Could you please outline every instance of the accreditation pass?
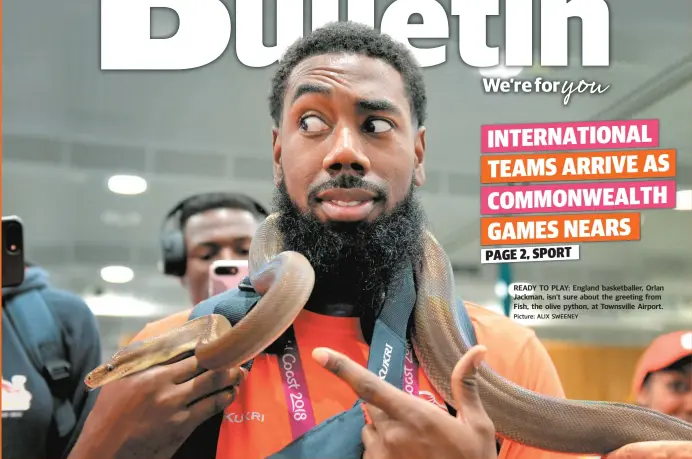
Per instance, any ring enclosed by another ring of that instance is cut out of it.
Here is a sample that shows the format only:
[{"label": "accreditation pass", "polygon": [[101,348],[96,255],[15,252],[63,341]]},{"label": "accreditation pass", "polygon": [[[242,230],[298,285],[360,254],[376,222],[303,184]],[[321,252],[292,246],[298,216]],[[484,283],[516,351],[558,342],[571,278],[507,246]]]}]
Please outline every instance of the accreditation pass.
[{"label": "accreditation pass", "polygon": [[580,254],[579,245],[562,245],[558,246],[525,246],[502,248],[487,248],[481,249],[481,264],[504,263],[529,262],[534,261],[558,261],[579,260]]}]

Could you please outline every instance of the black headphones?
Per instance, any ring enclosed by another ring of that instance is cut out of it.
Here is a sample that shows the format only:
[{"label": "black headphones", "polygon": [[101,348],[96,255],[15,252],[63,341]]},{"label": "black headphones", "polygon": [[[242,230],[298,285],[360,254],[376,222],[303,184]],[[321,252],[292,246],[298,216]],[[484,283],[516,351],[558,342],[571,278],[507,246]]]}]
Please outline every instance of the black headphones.
[{"label": "black headphones", "polygon": [[[185,240],[185,236],[180,225],[180,215],[184,207],[193,199],[205,196],[218,195],[218,193],[204,193],[191,196],[184,199],[177,204],[166,214],[161,228],[160,241],[162,257],[160,268],[165,275],[169,275],[180,277],[184,276],[186,272],[187,262],[187,250]],[[229,197],[234,197],[247,201],[254,206],[256,211],[266,217],[269,215],[266,209],[253,199],[248,196],[236,193],[228,193]]]}]

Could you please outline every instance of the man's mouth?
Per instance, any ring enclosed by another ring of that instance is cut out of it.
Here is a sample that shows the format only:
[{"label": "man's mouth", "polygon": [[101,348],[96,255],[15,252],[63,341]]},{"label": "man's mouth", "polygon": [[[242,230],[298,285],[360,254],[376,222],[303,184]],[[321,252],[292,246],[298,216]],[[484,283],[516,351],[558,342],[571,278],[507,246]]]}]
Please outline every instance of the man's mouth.
[{"label": "man's mouth", "polygon": [[330,204],[345,207],[353,207],[361,204],[365,201],[347,201],[349,202],[343,201],[339,201],[329,200],[331,201],[326,201],[330,203]]},{"label": "man's mouth", "polygon": [[364,219],[371,213],[374,208],[377,198],[375,194],[364,189],[352,188],[347,189],[343,188],[333,188],[322,192],[317,195],[317,203],[325,215],[328,220],[337,221],[359,221]]}]

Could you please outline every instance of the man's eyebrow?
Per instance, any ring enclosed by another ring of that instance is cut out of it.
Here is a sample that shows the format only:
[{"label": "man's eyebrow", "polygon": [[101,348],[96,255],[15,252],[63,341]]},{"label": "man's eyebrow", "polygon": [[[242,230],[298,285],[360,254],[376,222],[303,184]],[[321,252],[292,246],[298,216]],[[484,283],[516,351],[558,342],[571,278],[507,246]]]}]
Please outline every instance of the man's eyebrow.
[{"label": "man's eyebrow", "polygon": [[318,94],[327,95],[331,94],[331,89],[325,86],[312,83],[303,83],[298,86],[292,99],[293,104],[297,99],[306,94]]},{"label": "man's eyebrow", "polygon": [[205,241],[194,244],[192,244],[190,248],[192,250],[201,250],[199,249],[210,250],[206,255],[210,256],[214,256],[218,254],[221,250],[221,245],[217,243],[209,241]]},{"label": "man's eyebrow", "polygon": [[390,112],[399,115],[403,114],[397,106],[391,102],[387,100],[381,99],[360,99],[356,104],[360,111],[371,112]]}]

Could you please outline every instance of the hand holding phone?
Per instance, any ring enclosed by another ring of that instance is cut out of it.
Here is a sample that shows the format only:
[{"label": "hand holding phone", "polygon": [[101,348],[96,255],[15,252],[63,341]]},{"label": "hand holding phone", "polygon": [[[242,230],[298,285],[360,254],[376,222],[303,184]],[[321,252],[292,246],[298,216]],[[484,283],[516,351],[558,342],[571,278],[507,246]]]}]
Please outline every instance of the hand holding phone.
[{"label": "hand holding phone", "polygon": [[21,284],[24,280],[25,267],[23,237],[23,225],[21,219],[16,216],[2,216],[2,287],[15,287]]},{"label": "hand holding phone", "polygon": [[248,276],[249,270],[248,260],[217,260],[211,265],[209,275],[209,297],[214,296],[237,287],[244,278]]}]

